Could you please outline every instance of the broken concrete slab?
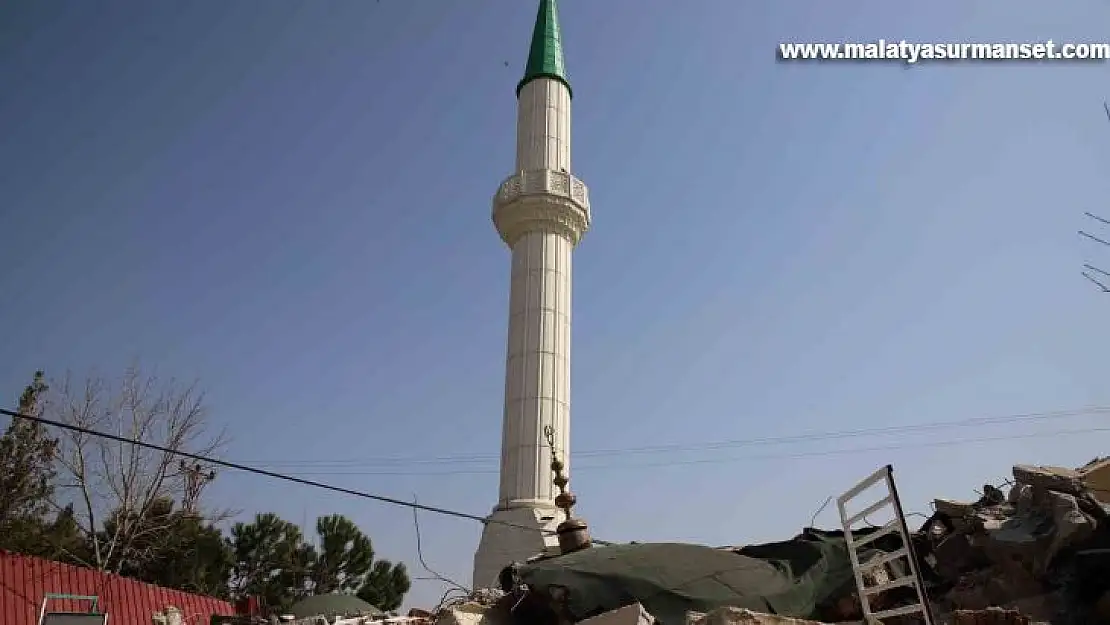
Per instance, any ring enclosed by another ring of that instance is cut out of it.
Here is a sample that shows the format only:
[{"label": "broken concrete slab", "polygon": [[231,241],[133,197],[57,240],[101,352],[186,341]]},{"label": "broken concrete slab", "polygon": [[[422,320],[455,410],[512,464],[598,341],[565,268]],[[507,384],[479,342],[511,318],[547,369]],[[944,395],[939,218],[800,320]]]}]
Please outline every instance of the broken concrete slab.
[{"label": "broken concrete slab", "polygon": [[1032,575],[1019,567],[999,567],[993,570],[994,574],[990,576],[982,587],[984,595],[988,601],[988,606],[1004,606],[1022,598],[1035,597],[1044,593],[1044,587]]},{"label": "broken concrete slab", "polygon": [[492,607],[473,602],[468,602],[440,610],[435,619],[435,625],[493,625],[493,621],[490,617],[493,611]]},{"label": "broken concrete slab", "polygon": [[942,517],[950,526],[952,530],[959,532],[966,530],[976,511],[976,507],[974,503],[943,499],[935,499],[933,503],[936,514]]},{"label": "broken concrete slab", "polygon": [[1030,625],[1030,619],[1016,610],[1005,610],[996,606],[982,610],[955,610],[952,615],[952,625]]},{"label": "broken concrete slab", "polygon": [[1099,458],[1080,468],[1077,472],[1086,487],[1098,501],[1104,504],[1110,503],[1110,458]]},{"label": "broken concrete slab", "polygon": [[1008,602],[999,606],[1009,610],[1015,610],[1028,617],[1030,621],[1038,623],[1049,622],[1055,619],[1059,612],[1059,599],[1057,595],[1052,593],[1047,593]]},{"label": "broken concrete slab", "polygon": [[821,622],[780,616],[756,612],[746,609],[731,607],[723,607],[704,614],[693,612],[687,613],[686,625],[828,625]]},{"label": "broken concrete slab", "polygon": [[1012,470],[1015,481],[1021,484],[1026,484],[1038,489],[1058,491],[1074,495],[1079,495],[1085,490],[1079,473],[1074,470],[1060,467],[1049,467],[1029,465],[1015,465]]},{"label": "broken concrete slab", "polygon": [[1019,558],[1031,566],[1048,542],[1047,534],[1050,529],[1041,519],[1026,517],[1014,517],[1003,520],[988,520],[983,523],[984,534],[974,536],[976,544],[981,543],[985,551],[992,560],[997,562],[1001,559]]},{"label": "broken concrete slab", "polygon": [[975,504],[971,502],[964,502],[953,500],[939,498],[934,500],[934,507],[936,512],[944,514],[955,519],[965,517],[975,512]]},{"label": "broken concrete slab", "polygon": [[1022,514],[1027,513],[1033,509],[1035,504],[1034,495],[1034,487],[1027,484],[1015,484],[1011,489],[1008,495],[1007,501],[1013,506],[1017,513]]},{"label": "broken concrete slab", "polygon": [[954,582],[958,580],[965,567],[973,560],[974,548],[966,534],[954,534],[945,538],[934,548],[933,553],[936,563],[934,567],[939,576],[947,580]]},{"label": "broken concrete slab", "polygon": [[1052,504],[1052,516],[1055,528],[1051,542],[1043,555],[1043,566],[1046,568],[1056,555],[1065,548],[1081,542],[1089,538],[1094,531],[1095,525],[1094,521],[1086,516],[1080,509],[1078,501],[1075,496],[1060,492],[1050,491],[1048,495]]},{"label": "broken concrete slab", "polygon": [[635,603],[596,616],[579,621],[578,625],[653,625],[656,621],[654,617],[645,610],[641,604]]}]

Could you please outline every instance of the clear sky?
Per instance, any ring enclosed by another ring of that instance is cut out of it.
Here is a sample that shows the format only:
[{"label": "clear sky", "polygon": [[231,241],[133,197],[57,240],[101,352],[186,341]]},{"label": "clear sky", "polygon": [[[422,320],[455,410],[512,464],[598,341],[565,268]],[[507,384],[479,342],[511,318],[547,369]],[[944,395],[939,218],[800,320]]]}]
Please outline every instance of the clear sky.
[{"label": "clear sky", "polygon": [[[804,526],[821,503],[888,461],[895,463],[908,510],[924,511],[931,497],[971,498],[984,481],[1000,481],[1014,463],[1080,464],[1110,448],[1107,433],[1051,434],[1106,426],[1101,416],[776,445],[704,447],[715,442],[1108,405],[1109,298],[1078,276],[1083,261],[1110,263],[1110,250],[1077,237],[1084,211],[1109,213],[1110,127],[1101,106],[1110,93],[1107,64],[784,64],[774,61],[778,42],[892,39],[951,41],[1099,40],[1110,20],[1110,4],[1100,0],[945,0],[929,3],[562,0],[560,9],[574,100],[574,171],[591,186],[595,225],[575,253],[572,486],[596,537],[611,540],[675,540],[728,544],[787,539]],[[135,359],[167,376],[202,380],[215,420],[234,437],[226,456],[365,490],[486,515],[495,502],[510,259],[489,221],[490,197],[514,164],[515,85],[522,72],[535,11],[534,0],[381,0],[190,2],[18,0],[0,5],[0,288],[0,388],[12,407],[34,369],[118,372]],[[350,515],[374,538],[379,555],[407,561],[419,577],[411,515],[405,509],[224,472],[210,490],[212,501],[252,513],[272,510],[295,522],[334,512]],[[423,515],[424,551],[431,565],[466,582],[480,530],[476,523]],[[439,585],[417,580],[409,604],[435,604]],[[682,445],[687,450],[634,454],[629,448]],[[831,507],[816,522],[836,526]]]}]

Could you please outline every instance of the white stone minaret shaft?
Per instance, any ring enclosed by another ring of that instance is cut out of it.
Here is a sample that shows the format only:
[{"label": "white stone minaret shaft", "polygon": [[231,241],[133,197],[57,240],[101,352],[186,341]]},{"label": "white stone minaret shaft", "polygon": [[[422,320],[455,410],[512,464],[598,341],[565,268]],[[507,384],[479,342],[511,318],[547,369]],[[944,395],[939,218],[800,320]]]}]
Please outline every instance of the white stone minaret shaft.
[{"label": "white stone minaret shaft", "polygon": [[528,503],[554,504],[550,451],[543,436],[546,425],[555,429],[555,447],[566,463],[569,450],[570,359],[572,251],[585,225],[568,223],[568,199],[550,192],[578,185],[584,194],[586,188],[567,174],[570,170],[570,94],[563,82],[541,77],[528,83],[520,93],[517,130],[517,168],[540,193],[524,206],[505,207],[509,211],[530,213],[526,224],[517,219],[502,219],[509,232],[501,232],[512,249],[505,397],[499,499],[500,506]]},{"label": "white stone minaret shaft", "polygon": [[572,251],[591,224],[587,187],[571,174],[571,90],[566,78],[554,0],[541,0],[525,75],[518,88],[516,172],[501,184],[493,200],[493,221],[501,237],[511,250],[508,338],[499,493],[498,502],[485,525],[474,563],[474,587],[494,586],[500,569],[558,544],[553,530],[558,523],[550,453],[544,431],[549,426],[555,431],[555,448],[560,458],[569,468],[570,414],[570,362]]}]

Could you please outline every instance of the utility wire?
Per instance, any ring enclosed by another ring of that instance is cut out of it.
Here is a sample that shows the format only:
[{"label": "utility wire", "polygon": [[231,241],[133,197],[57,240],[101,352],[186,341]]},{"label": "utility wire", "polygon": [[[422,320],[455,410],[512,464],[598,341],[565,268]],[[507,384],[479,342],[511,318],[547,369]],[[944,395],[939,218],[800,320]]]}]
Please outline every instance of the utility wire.
[{"label": "utility wire", "polygon": [[[716,441],[687,444],[678,444],[576,451],[575,458],[607,457],[634,454],[649,454],[714,450],[742,447],[777,445],[860,437],[916,433],[955,428],[978,427],[1026,422],[1034,422],[1110,413],[1110,406],[1093,406],[1083,408],[934,422],[930,423],[805,433],[796,435]],[[255,464],[286,467],[315,466],[363,466],[408,464],[419,465],[484,463],[499,458],[499,454],[464,454],[457,455],[422,457],[385,457],[360,459],[304,460],[254,460]]]},{"label": "utility wire", "polygon": [[[480,516],[439,507],[425,505],[333,485],[205,456],[185,451],[172,449],[164,446],[116,435],[41,417],[24,414],[0,408],[0,414],[78,433],[154,450],[201,462],[294,483],[376,501],[383,503],[436,514],[486,523],[491,523],[528,531],[537,531],[550,535],[555,535],[556,531],[539,529],[509,522],[485,518]],[[610,546],[609,542],[593,539],[592,543]]]},{"label": "utility wire", "polygon": [[[723,458],[702,458],[679,461],[666,461],[617,465],[597,465],[577,466],[576,471],[619,468],[634,469],[657,467],[667,467],[702,464],[716,464],[756,460],[807,459],[820,457],[938,447],[958,446],[973,443],[980,443],[1084,434],[1099,432],[1110,432],[1110,427],[1095,427],[1053,431],[932,441],[925,441],[909,444],[862,447],[789,453],[742,456],[735,456]],[[489,474],[498,473],[496,469],[456,470],[418,472],[404,471],[320,471],[298,472],[299,475],[360,476],[439,476]]]},{"label": "utility wire", "polygon": [[[441,515],[550,534],[554,532],[438,507],[425,505],[324,483],[318,481],[200,455],[53,420],[0,409],[1,414],[71,431],[151,449],[218,466],[394,505]],[[799,459],[838,455],[962,445],[966,444],[1104,432],[1110,432],[1110,427],[1100,427],[983,437],[936,441],[927,441],[911,444],[879,446],[725,458],[704,458],[682,461],[670,461],[624,465],[630,468],[656,467],[733,462],[742,460]],[[908,430],[978,424],[985,425],[1018,421],[1110,412],[1110,408],[1096,407],[1090,409],[1018,415],[911,426],[900,426],[749,440],[741,442],[748,444],[769,444],[799,440],[819,440],[854,435],[901,432]],[[330,472],[309,472],[300,475],[391,475],[395,476],[477,474],[497,473],[496,470],[455,471],[419,473],[390,471]],[[618,468],[619,465],[583,466],[578,469]],[[596,544],[609,545],[607,541],[593,540]]]}]

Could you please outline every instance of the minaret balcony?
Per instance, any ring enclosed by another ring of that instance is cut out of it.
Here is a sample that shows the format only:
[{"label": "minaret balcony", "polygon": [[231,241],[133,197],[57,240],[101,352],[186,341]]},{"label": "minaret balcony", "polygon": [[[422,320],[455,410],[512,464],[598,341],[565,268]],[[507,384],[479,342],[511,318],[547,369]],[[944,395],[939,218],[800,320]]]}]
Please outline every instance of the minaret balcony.
[{"label": "minaret balcony", "polygon": [[575,245],[590,226],[591,216],[588,189],[583,181],[566,172],[542,169],[521,171],[503,181],[493,199],[492,218],[503,240],[510,246],[525,232],[539,229],[557,231],[566,234]]}]

